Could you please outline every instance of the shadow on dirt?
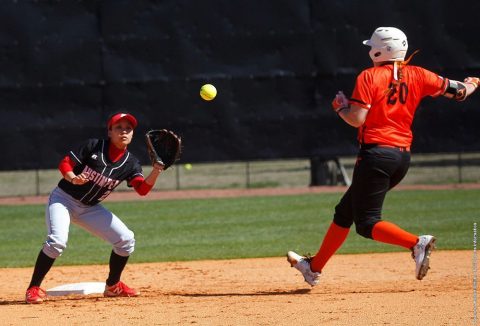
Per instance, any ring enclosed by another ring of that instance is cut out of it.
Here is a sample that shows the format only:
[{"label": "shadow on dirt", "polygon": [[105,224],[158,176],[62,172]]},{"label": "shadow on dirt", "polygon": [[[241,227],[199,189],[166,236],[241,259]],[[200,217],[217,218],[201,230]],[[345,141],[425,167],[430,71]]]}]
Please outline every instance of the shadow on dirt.
[{"label": "shadow on dirt", "polygon": [[265,296],[288,295],[292,295],[305,294],[309,293],[312,289],[297,289],[295,290],[286,291],[284,290],[280,290],[262,291],[247,293],[198,293],[178,292],[174,292],[164,293],[164,295],[176,296],[191,297],[228,297],[233,296],[231,297],[240,296],[238,297],[245,296]]}]

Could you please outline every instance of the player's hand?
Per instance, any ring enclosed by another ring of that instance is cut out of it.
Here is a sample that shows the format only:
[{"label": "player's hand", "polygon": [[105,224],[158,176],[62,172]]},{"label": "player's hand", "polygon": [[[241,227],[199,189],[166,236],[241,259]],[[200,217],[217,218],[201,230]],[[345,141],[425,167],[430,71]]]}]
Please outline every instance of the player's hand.
[{"label": "player's hand", "polygon": [[164,165],[157,162],[156,161],[153,165],[153,169],[159,171],[157,172],[161,172],[163,171],[165,166]]},{"label": "player's hand", "polygon": [[342,91],[339,91],[336,95],[335,99],[332,102],[332,106],[333,110],[337,113],[343,108],[344,108],[348,107],[349,103],[348,104],[348,99]]},{"label": "player's hand", "polygon": [[77,175],[71,179],[71,183],[75,185],[82,185],[88,182],[89,181],[85,174],[81,173],[83,174]]},{"label": "player's hand", "polygon": [[479,86],[480,86],[480,78],[476,77],[468,77],[464,79],[465,84],[466,83],[469,83],[473,85],[474,85],[475,89]]}]

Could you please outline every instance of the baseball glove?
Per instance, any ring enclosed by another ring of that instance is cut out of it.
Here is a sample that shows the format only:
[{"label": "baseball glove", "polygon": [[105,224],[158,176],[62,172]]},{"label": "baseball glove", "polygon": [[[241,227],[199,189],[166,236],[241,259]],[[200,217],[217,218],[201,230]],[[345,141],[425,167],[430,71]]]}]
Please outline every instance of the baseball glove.
[{"label": "baseball glove", "polygon": [[146,133],[146,140],[147,148],[152,165],[156,163],[163,165],[165,170],[172,165],[179,159],[181,151],[181,138],[177,136],[174,132],[164,129],[159,130],[152,130]]}]

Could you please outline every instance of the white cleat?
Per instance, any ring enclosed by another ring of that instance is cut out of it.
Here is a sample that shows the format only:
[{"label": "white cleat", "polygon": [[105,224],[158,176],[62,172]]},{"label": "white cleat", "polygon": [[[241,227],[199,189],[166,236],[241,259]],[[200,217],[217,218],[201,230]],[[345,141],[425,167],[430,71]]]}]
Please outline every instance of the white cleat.
[{"label": "white cleat", "polygon": [[412,256],[415,261],[416,265],[415,275],[418,280],[422,280],[426,275],[429,269],[429,262],[431,253],[434,249],[436,240],[434,236],[428,235],[423,235],[419,237],[418,243],[412,248]]},{"label": "white cleat", "polygon": [[313,287],[318,284],[319,280],[320,274],[319,272],[313,272],[310,267],[311,258],[303,257],[292,251],[287,252],[287,259],[293,268],[294,267],[301,272],[306,282]]}]

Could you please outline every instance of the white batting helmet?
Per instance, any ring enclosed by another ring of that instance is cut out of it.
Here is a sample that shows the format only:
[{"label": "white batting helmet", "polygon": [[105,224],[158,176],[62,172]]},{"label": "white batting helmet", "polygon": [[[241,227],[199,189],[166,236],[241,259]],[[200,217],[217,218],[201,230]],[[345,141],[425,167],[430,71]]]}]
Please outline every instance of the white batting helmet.
[{"label": "white batting helmet", "polygon": [[408,47],[408,43],[406,35],[400,30],[394,27],[379,27],[374,32],[369,40],[362,41],[364,45],[372,46],[369,54],[373,62],[396,61],[404,61]]}]

